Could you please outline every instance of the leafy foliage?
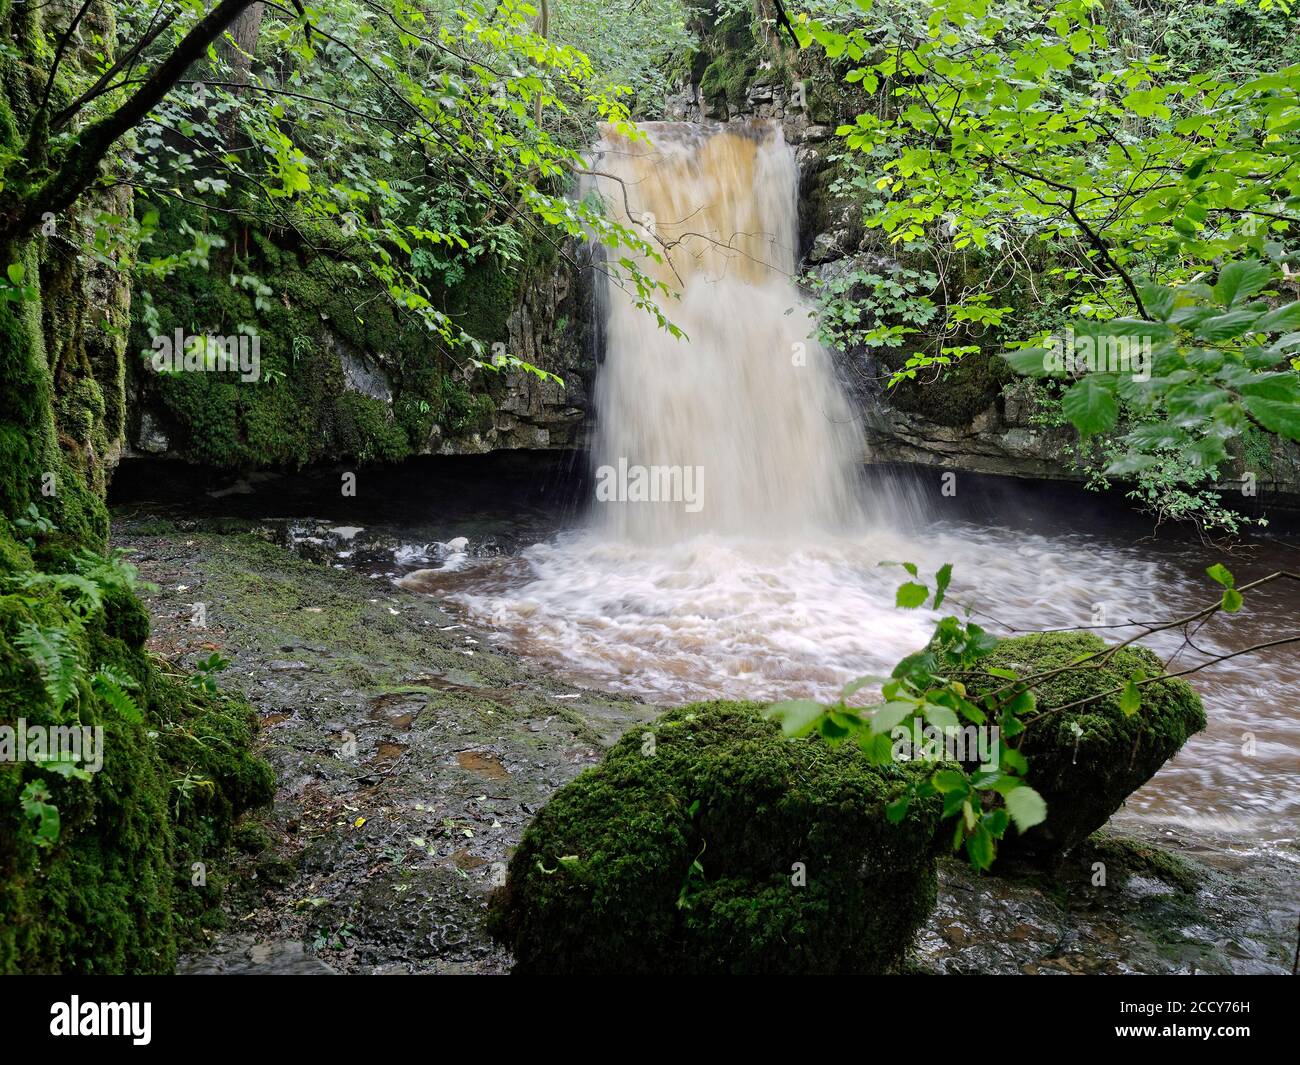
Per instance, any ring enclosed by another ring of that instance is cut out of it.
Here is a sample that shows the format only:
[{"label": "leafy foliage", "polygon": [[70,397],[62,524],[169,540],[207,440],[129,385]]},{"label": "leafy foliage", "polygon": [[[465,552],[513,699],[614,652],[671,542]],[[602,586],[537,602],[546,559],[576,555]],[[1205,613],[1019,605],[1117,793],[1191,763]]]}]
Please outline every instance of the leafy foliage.
[{"label": "leafy foliage", "polygon": [[68,629],[56,626],[39,625],[29,622],[22,625],[14,639],[15,645],[22,649],[40,676],[47,696],[56,709],[60,709],[77,695],[77,683],[84,674],[79,652]]},{"label": "leafy foliage", "polygon": [[[943,816],[955,818],[953,847],[964,848],[974,868],[989,869],[996,855],[996,845],[1013,823],[1020,833],[1045,820],[1047,804],[1022,778],[1028,762],[1010,742],[1026,730],[1022,717],[1035,709],[1035,697],[1014,671],[1003,671],[1004,686],[980,700],[970,698],[961,676],[979,670],[981,660],[995,649],[999,640],[974,623],[947,616],[939,622],[926,648],[903,659],[887,678],[863,677],[846,684],[838,701],[829,707],[807,700],[779,702],[768,708],[789,737],[817,734],[834,744],[851,739],[875,765],[892,765],[899,757],[896,736],[920,735],[927,726],[941,736],[955,735],[965,722],[977,727],[995,726],[990,753],[995,757],[975,771],[949,759],[890,806],[889,817],[900,821],[914,801],[941,794]],[[901,563],[913,580],[899,586],[896,605],[908,609],[942,606],[952,575],[950,564],[935,573],[933,594],[913,563]],[[848,699],[872,683],[881,683],[880,701],[865,707],[850,706]],[[906,757],[921,756],[913,750]]]},{"label": "leafy foliage", "polygon": [[[857,15],[798,19],[801,42],[820,46],[875,103],[837,131],[874,177],[866,222],[900,246],[1028,258],[1033,247],[1048,249],[1056,264],[1046,273],[1064,283],[1057,322],[1103,353],[1122,343],[1149,345],[1155,369],[1148,377],[1109,367],[1053,371],[1066,382],[1061,409],[1082,436],[1117,435],[1109,476],[1136,476],[1171,454],[1184,455],[1192,467],[1213,471],[1228,459],[1228,444],[1253,429],[1300,440],[1300,302],[1285,302],[1298,260],[1294,240],[1300,209],[1300,57],[1285,43],[1290,10],[1271,4],[1253,16],[1264,45],[1229,68],[1203,56],[1178,27],[1173,57],[1157,52],[1154,38],[1187,19],[1184,11],[1139,14],[1082,0],[996,4],[943,0],[917,5],[863,1]],[[1017,370],[1044,375],[1049,331],[1038,333],[976,286],[948,311],[997,328]],[[914,353],[893,375],[893,384],[985,349],[983,344],[964,344]],[[1213,510],[1193,491],[1165,511]]]}]

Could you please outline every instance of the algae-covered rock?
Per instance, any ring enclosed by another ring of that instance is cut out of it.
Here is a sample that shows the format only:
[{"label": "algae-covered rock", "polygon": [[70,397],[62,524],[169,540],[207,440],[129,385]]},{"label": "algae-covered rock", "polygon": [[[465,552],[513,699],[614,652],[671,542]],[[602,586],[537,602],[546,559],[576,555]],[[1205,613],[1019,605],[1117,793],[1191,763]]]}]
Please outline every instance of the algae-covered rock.
[{"label": "algae-covered rock", "polygon": [[[1131,716],[1122,712],[1118,691],[1138,669],[1150,677],[1163,673],[1160,661],[1148,649],[1132,645],[1114,652],[1100,665],[1063,672],[1036,685],[1037,709],[1024,717],[1027,727],[1019,747],[1030,763],[1026,779],[1046,799],[1048,810],[1046,821],[1023,835],[1008,833],[1002,847],[1042,855],[1066,851],[1098,829],[1206,723],[1203,707],[1194,690],[1181,678],[1141,686],[1141,707]],[[1062,667],[1103,650],[1107,645],[1092,633],[1038,633],[1004,640],[981,665],[1014,670],[1024,677]],[[1005,681],[991,679],[969,686],[976,696]],[[1077,708],[1052,712],[1089,696],[1104,696]]]},{"label": "algae-covered rock", "polygon": [[833,748],[818,739],[786,740],[755,704],[716,702],[684,706],[625,736],[599,764],[559,791],[539,813],[510,862],[507,882],[492,900],[489,929],[515,953],[517,973],[728,973],[879,972],[896,964],[934,904],[937,801],[914,802],[900,825],[889,823],[884,810],[916,770],[895,766],[873,767],[851,744]]}]

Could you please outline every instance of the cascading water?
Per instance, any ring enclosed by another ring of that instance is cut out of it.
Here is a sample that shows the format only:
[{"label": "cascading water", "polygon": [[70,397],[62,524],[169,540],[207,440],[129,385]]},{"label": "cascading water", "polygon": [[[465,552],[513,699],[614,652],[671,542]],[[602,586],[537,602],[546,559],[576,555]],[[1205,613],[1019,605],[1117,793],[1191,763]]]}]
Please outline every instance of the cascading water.
[{"label": "cascading water", "polygon": [[[593,169],[605,176],[592,179],[613,216],[642,230],[661,252],[662,262],[639,257],[639,266],[681,296],[665,302],[664,312],[689,338],[678,339],[620,288],[609,284],[606,294],[606,361],[595,390],[598,419],[593,455],[598,481],[597,523],[608,535],[668,545],[701,533],[773,535],[825,531],[857,516],[854,484],[861,447],[861,430],[837,386],[829,359],[812,337],[816,321],[792,281],[797,255],[797,168],[778,126],[759,122],[714,133],[692,124],[645,124],[649,142],[610,134],[596,148]],[[655,500],[640,498],[630,478],[639,474],[648,489],[658,477],[668,489]]]},{"label": "cascading water", "polygon": [[[931,613],[894,607],[901,571],[882,562],[914,561],[925,575],[950,561],[955,573],[948,610],[964,600],[988,609],[1003,626],[1024,630],[1095,625],[1098,608],[1125,619],[1170,616],[1204,601],[1204,562],[1058,522],[1046,532],[964,523],[935,478],[931,513],[924,522],[897,520],[908,502],[873,491],[860,502],[855,487],[862,437],[826,353],[811,339],[812,318],[792,280],[796,257],[796,172],[792,153],[775,125],[715,128],[649,123],[649,144],[609,136],[598,146],[593,185],[615,216],[645,226],[665,253],[663,263],[643,263],[680,296],[663,303],[664,314],[690,338],[679,341],[615,286],[604,297],[606,358],[597,386],[597,429],[592,451],[597,490],[584,528],[529,547],[518,558],[487,560],[415,574],[404,583],[452,600],[501,642],[573,679],[667,704],[702,698],[834,698],[849,678],[885,672],[928,639],[936,619]],[[1288,715],[1297,677],[1277,658],[1262,672],[1208,671],[1198,676],[1212,724],[1127,807],[1153,816],[1268,836],[1283,809],[1295,811],[1294,758],[1300,739]],[[1252,759],[1249,783],[1237,746],[1244,727],[1290,737]],[[1197,644],[1210,649],[1239,640],[1206,629]],[[1176,634],[1150,641],[1156,652],[1180,653]],[[1211,811],[1196,808],[1203,796],[1216,796]],[[980,490],[962,478],[962,499]]]}]

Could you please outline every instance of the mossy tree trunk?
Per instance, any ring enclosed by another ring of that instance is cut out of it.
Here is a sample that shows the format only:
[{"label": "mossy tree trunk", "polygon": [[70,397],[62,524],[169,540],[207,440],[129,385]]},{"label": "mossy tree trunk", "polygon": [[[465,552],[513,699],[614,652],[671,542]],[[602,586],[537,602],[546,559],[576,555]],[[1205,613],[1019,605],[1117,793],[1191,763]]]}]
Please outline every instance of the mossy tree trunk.
[{"label": "mossy tree trunk", "polygon": [[[39,228],[0,240],[0,265],[20,280],[0,304],[0,509],[10,519],[21,516],[33,502],[54,522],[66,540],[100,548],[108,535],[103,500],[107,475],[120,453],[125,420],[124,361],[126,329],[129,323],[129,273],[114,255],[98,261],[86,248],[91,236],[81,220],[70,213],[42,217]],[[39,5],[5,3],[0,8],[0,22],[17,46],[17,57],[0,59],[0,145],[19,153],[29,141],[35,109],[45,90],[51,49]],[[112,39],[112,6],[105,3],[88,12],[81,25]],[[100,198],[95,207],[123,216],[129,209],[129,192],[121,189]],[[57,98],[58,82],[50,91]]]}]

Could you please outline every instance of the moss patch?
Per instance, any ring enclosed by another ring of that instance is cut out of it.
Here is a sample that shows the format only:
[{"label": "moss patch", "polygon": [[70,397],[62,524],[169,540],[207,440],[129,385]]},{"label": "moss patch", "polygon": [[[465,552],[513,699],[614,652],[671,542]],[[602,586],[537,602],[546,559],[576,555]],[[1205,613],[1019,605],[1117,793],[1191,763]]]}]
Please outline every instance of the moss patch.
[{"label": "moss patch", "polygon": [[[937,380],[931,380],[934,371],[924,371],[919,376],[922,380],[907,380],[890,389],[886,397],[892,407],[918,415],[939,425],[953,427],[968,425],[980,414],[996,402],[1005,384],[1017,377],[1003,358],[991,352],[983,352],[969,355],[943,370]],[[901,369],[910,353],[901,348],[879,350],[880,360],[890,372]]]},{"label": "moss patch", "polygon": [[[437,426],[446,438],[489,428],[495,407],[489,393],[495,376],[461,372],[441,339],[429,333],[413,316],[401,312],[349,261],[353,251],[338,229],[319,224],[311,233],[321,247],[296,246],[289,237],[245,233],[219,218],[204,218],[202,224],[240,250],[230,271],[255,276],[271,288],[270,295],[230,284],[221,268],[182,268],[153,290],[153,321],[139,313],[134,320],[127,357],[133,387],[169,437],[169,451],[191,462],[222,469],[296,468],[328,461],[395,462],[423,450]],[[456,286],[435,286],[434,299],[459,327],[490,351],[493,343],[508,340],[507,322],[519,298],[520,273],[486,256],[472,264]],[[260,380],[245,381],[232,372],[156,373],[148,363],[155,331],[170,338],[178,328],[187,336],[256,333],[259,339]],[[190,243],[183,223],[200,224],[182,207],[165,210],[154,254],[178,253]],[[386,400],[377,389],[353,389],[344,364],[359,363],[392,394]]]},{"label": "moss patch", "polygon": [[751,12],[747,8],[732,13],[710,25],[701,40],[702,48],[691,60],[691,70],[698,80],[699,99],[713,103],[721,100],[732,107],[740,107],[745,101],[748,88],[758,73],[760,50],[753,33]]},{"label": "moss patch", "polygon": [[[236,818],[246,809],[269,801],[273,784],[269,767],[251,754],[256,715],[243,699],[205,694],[163,673],[141,648],[149,630],[147,616],[130,588],[104,583],[102,609],[78,622],[59,593],[51,588],[15,589],[16,570],[9,574],[0,597],[0,688],[7,710],[2,723],[11,726],[82,726],[102,729],[103,766],[86,780],[62,776],[32,761],[0,763],[0,973],[90,973],[167,972],[173,967],[177,945],[213,919],[222,890],[221,860]],[[75,694],[61,705],[51,698],[36,659],[21,643],[21,633],[32,626],[63,632],[70,645]],[[20,801],[25,788],[34,781],[44,785],[61,821],[56,841],[43,847]],[[142,716],[124,713],[90,685],[89,675],[106,667],[125,680]],[[21,561],[23,553],[9,539],[4,557]]]}]

